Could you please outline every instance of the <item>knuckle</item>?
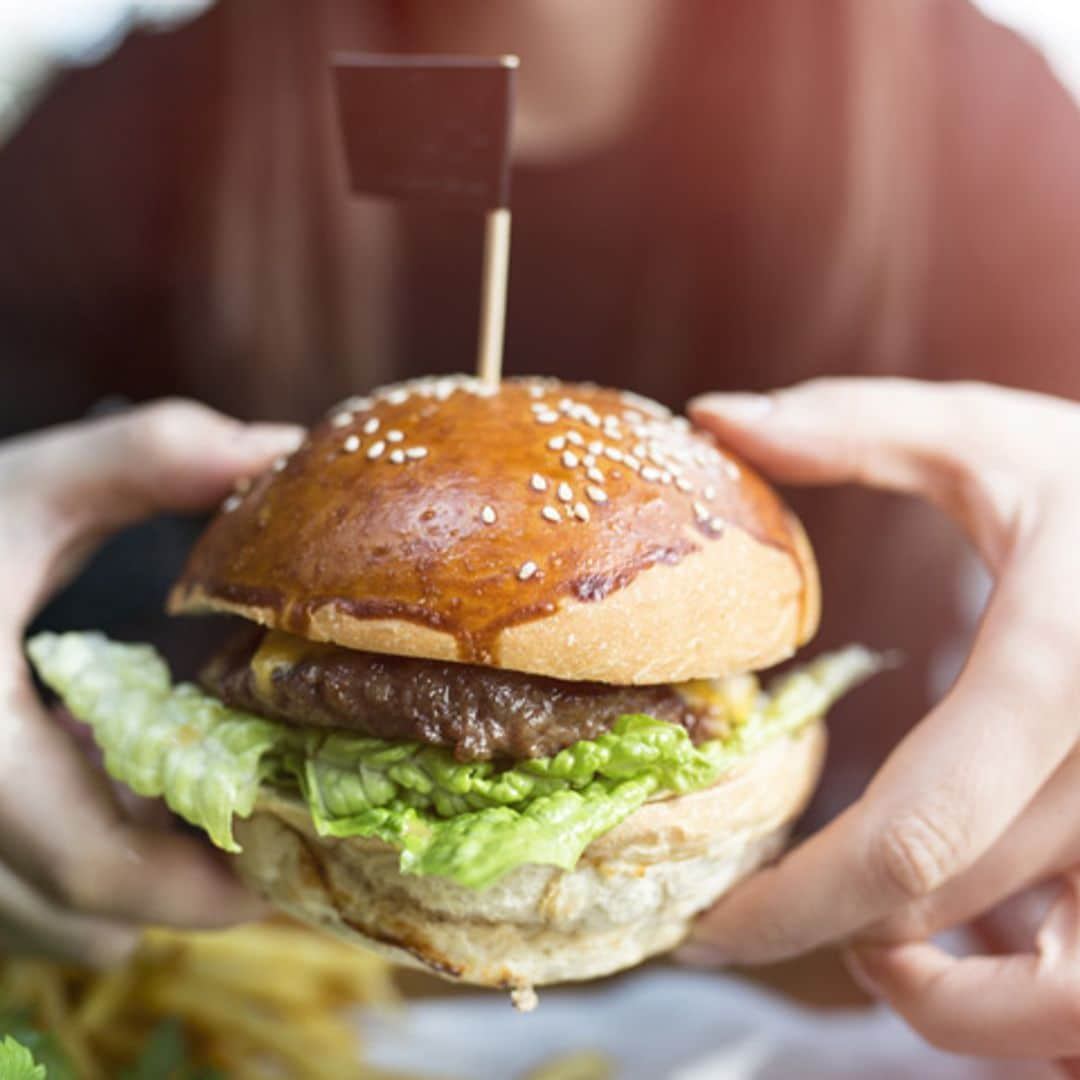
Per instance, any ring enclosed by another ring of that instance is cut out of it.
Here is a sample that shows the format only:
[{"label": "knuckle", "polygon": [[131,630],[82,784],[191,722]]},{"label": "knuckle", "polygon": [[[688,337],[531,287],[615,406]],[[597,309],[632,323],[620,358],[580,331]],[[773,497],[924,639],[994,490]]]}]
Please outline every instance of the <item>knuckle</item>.
[{"label": "knuckle", "polygon": [[953,830],[929,813],[915,811],[903,814],[887,824],[873,841],[870,864],[873,869],[874,883],[889,896],[910,902],[924,899],[940,887],[954,874],[961,862],[961,846]]},{"label": "knuckle", "polygon": [[205,433],[208,427],[219,425],[223,421],[214,411],[194,401],[169,397],[141,407],[130,414],[129,429],[133,451],[154,462],[168,462],[174,460],[190,447],[192,436],[196,432]]}]

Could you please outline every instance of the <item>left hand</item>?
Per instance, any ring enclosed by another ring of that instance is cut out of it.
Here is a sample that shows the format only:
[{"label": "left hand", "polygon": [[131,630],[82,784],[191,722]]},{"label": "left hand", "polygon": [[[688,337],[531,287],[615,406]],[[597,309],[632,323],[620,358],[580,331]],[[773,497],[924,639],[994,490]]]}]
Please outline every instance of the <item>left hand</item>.
[{"label": "left hand", "polygon": [[[850,938],[856,974],[931,1042],[954,1052],[1056,1060],[1080,1057],[1080,484],[1080,406],[1054,398],[974,384],[927,384],[895,379],[827,379],[766,396],[714,394],[691,405],[692,418],[780,482],[817,484],[856,483],[903,492],[932,501],[960,524],[995,578],[995,589],[967,664],[950,693],[900,742],[860,799],[819,833],[726,898],[698,924],[698,940],[719,961],[757,963],[780,959],[831,941]],[[952,957],[928,941],[939,930],[969,923],[1032,885],[1053,879],[1061,889],[1031,948],[1004,956]]]}]

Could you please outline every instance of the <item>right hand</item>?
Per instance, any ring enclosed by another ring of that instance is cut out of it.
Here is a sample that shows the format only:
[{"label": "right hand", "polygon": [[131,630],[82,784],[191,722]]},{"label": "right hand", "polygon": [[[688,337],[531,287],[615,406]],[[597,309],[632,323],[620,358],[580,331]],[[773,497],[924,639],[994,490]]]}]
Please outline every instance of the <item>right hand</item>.
[{"label": "right hand", "polygon": [[241,424],[194,403],[176,400],[139,407],[119,416],[58,427],[0,445],[0,776],[0,950],[59,955],[98,965],[120,960],[134,944],[142,923],[219,927],[256,915],[260,903],[244,890],[215,852],[196,838],[141,824],[115,800],[106,779],[37,699],[21,642],[28,622],[54,592],[74,576],[93,550],[111,533],[160,511],[196,510],[212,506],[226,495],[239,478],[257,473],[298,444],[303,431],[287,425]]}]

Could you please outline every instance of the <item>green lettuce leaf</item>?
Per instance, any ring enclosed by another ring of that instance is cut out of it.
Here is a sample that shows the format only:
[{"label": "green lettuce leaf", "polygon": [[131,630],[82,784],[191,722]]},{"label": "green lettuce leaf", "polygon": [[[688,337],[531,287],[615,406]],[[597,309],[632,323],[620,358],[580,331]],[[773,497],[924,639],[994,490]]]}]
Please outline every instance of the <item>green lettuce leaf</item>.
[{"label": "green lettuce leaf", "polygon": [[33,1056],[27,1048],[10,1036],[6,1036],[0,1043],[0,1077],[4,1080],[46,1080],[46,1067],[35,1063]]},{"label": "green lettuce leaf", "polygon": [[266,754],[281,742],[281,726],[231,709],[188,683],[173,687],[166,664],[150,646],[113,643],[100,634],[40,634],[30,641],[27,649],[42,679],[59,694],[73,715],[89,724],[103,753],[107,771],[142,796],[164,796],[167,805],[182,818],[205,829],[214,843],[227,851],[239,851],[232,835],[232,818],[252,812],[260,785],[272,766]]},{"label": "green lettuce leaf", "polygon": [[162,795],[172,811],[206,830],[218,846],[236,852],[231,819],[251,813],[262,783],[295,790],[307,801],[316,830],[323,836],[375,836],[400,849],[403,872],[444,876],[476,889],[488,886],[516,866],[532,862],[572,869],[586,846],[650,799],[706,788],[736,761],[772,739],[797,733],[850,687],[877,669],[881,661],[866,650],[853,646],[785,676],[771,695],[762,693],[730,734],[695,747],[683,728],[646,716],[626,715],[597,739],[580,741],[551,757],[502,766],[489,762],[461,763],[441,748],[284,725],[228,708],[190,684],[172,687],[164,664],[151,648],[113,643],[98,634],[42,634],[29,641],[28,650],[42,679],[62,697],[74,715],[91,725],[110,773],[142,795]]}]

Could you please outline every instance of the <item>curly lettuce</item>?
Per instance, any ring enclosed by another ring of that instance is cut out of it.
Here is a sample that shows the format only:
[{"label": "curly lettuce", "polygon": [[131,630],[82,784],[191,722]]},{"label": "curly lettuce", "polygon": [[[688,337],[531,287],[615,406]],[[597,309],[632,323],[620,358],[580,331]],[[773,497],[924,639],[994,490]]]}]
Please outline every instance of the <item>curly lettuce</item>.
[{"label": "curly lettuce", "polygon": [[37,1064],[29,1050],[10,1036],[6,1036],[0,1043],[0,1076],[5,1080],[46,1080],[46,1070],[44,1066]]},{"label": "curly lettuce", "polygon": [[726,735],[695,747],[684,728],[643,715],[622,716],[610,732],[576,743],[551,757],[503,765],[490,762],[459,763],[444,749],[408,742],[391,742],[345,732],[293,727],[229,708],[191,684],[173,686],[165,663],[149,646],[120,644],[93,633],[45,634],[30,640],[27,650],[42,680],[59,695],[73,714],[92,728],[110,774],[143,796],[161,796],[176,814],[205,830],[217,846],[236,853],[232,819],[251,814],[263,784],[296,792],[307,802],[316,831],[323,836],[374,836],[398,848],[403,873],[445,876],[471,888],[485,888],[519,865],[536,862],[571,869],[590,842],[619,823],[649,800],[706,788],[737,761],[776,738],[795,735],[852,686],[876,670],[880,659],[857,646],[819,659],[781,679],[770,694],[758,692]]}]

